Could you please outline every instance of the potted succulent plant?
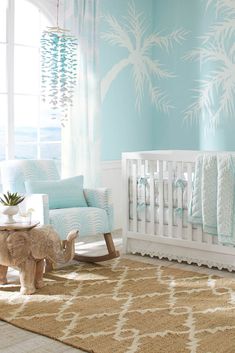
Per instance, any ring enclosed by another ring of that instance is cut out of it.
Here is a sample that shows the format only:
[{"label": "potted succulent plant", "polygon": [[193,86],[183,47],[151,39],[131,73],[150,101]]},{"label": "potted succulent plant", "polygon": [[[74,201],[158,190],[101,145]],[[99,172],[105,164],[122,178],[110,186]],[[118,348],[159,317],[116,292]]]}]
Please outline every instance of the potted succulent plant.
[{"label": "potted succulent plant", "polygon": [[15,223],[13,216],[17,214],[19,210],[19,206],[18,205],[23,201],[25,197],[17,193],[12,193],[8,191],[7,193],[2,195],[2,197],[0,197],[0,203],[3,205],[1,210],[4,215],[7,216],[7,220],[4,222],[9,224],[11,223]]}]

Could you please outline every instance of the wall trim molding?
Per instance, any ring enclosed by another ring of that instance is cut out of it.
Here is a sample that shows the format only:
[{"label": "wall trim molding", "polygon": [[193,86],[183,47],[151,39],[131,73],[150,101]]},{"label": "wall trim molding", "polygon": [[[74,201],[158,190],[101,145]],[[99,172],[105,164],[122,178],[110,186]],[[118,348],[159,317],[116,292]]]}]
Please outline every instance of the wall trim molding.
[{"label": "wall trim molding", "polygon": [[120,169],[121,167],[121,160],[113,160],[111,161],[102,161],[101,164],[101,168],[102,170],[113,169]]}]

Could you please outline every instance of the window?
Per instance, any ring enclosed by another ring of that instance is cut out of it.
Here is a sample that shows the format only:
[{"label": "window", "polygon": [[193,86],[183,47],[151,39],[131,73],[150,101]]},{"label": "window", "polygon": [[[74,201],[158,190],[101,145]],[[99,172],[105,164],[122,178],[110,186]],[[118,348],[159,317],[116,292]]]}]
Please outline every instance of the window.
[{"label": "window", "polygon": [[39,8],[34,5],[28,0],[0,0],[0,160],[6,159],[45,158],[60,159],[61,151],[61,133],[60,122],[51,118],[49,108],[41,102],[40,93],[40,39],[42,30],[51,25],[46,17]]}]

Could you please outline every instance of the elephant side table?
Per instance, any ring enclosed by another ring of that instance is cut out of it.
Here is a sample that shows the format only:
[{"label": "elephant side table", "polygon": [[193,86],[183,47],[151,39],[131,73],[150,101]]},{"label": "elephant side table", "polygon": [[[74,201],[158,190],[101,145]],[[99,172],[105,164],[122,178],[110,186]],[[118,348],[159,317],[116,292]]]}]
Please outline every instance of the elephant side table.
[{"label": "elephant side table", "polygon": [[44,287],[43,278],[45,259],[53,263],[65,263],[72,259],[73,259],[75,251],[75,240],[78,234],[77,230],[72,231],[68,234],[65,249],[62,245],[58,233],[50,226],[38,226],[33,228],[27,229],[27,227],[23,228],[12,224],[10,228],[3,230],[5,226],[0,226],[0,285],[7,284],[7,278],[6,278],[8,267],[16,267],[19,271],[20,274],[21,294],[32,294],[39,288]]}]

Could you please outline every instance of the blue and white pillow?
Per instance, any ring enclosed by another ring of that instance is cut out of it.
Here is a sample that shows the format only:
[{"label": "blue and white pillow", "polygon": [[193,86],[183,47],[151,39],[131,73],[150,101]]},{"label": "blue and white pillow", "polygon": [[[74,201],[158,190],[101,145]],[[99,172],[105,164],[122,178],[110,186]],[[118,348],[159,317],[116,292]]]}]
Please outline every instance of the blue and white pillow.
[{"label": "blue and white pillow", "polygon": [[65,179],[50,181],[52,180],[46,181],[30,181],[32,180],[25,181],[25,186],[27,194],[47,194],[49,199],[49,209],[71,208],[74,207],[88,207],[83,191],[83,176],[77,176],[70,178]]}]

